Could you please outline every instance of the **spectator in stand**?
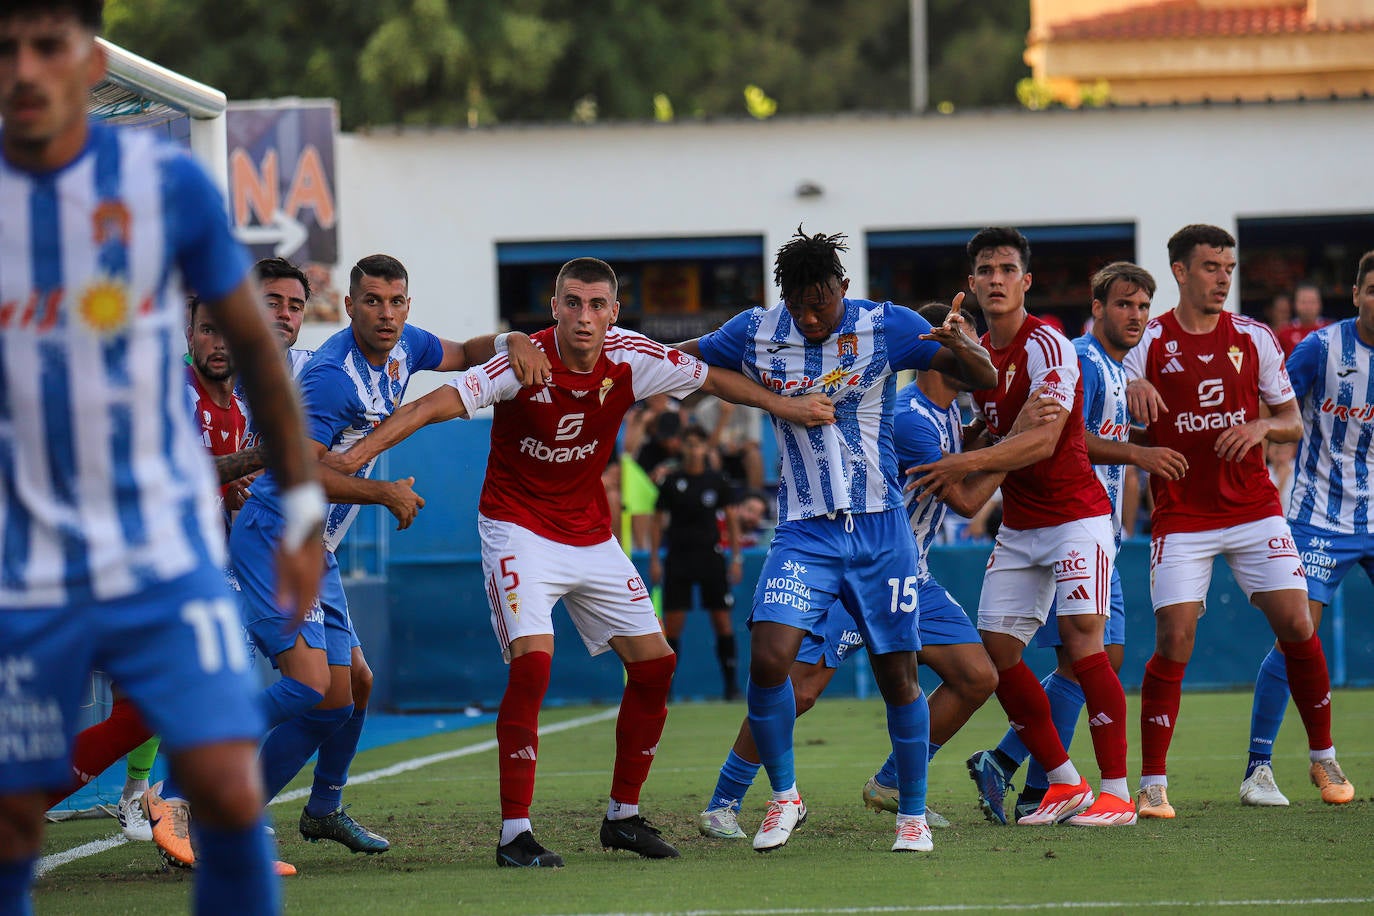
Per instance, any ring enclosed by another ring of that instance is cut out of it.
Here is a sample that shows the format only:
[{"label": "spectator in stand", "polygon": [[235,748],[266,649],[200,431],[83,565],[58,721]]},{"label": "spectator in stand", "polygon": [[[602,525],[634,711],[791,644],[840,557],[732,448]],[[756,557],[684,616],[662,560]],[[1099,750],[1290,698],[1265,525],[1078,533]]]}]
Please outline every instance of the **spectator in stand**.
[{"label": "spectator in stand", "polygon": [[1294,348],[1311,332],[1326,326],[1331,322],[1322,316],[1323,305],[1319,288],[1313,283],[1305,282],[1296,287],[1293,298],[1294,318],[1276,332],[1285,360],[1290,356]]}]

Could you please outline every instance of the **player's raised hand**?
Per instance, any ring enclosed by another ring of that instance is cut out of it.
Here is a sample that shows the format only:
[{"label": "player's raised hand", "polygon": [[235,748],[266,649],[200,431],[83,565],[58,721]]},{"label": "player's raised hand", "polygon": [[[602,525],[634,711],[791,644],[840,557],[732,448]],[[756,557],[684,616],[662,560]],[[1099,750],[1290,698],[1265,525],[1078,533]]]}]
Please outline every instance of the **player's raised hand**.
[{"label": "player's raised hand", "polygon": [[921,335],[921,339],[936,341],[947,347],[954,349],[978,347],[977,340],[971,335],[968,322],[961,312],[961,306],[966,294],[960,291],[953,297],[949,313],[940,326],[932,328],[929,333]]},{"label": "player's raised hand", "polygon": [[425,504],[425,500],[413,490],[414,476],[395,480],[387,488],[384,504],[397,520],[398,524],[397,530],[404,530],[411,525],[419,511]]},{"label": "player's raised hand", "polygon": [[781,419],[810,427],[829,425],[835,423],[835,412],[833,403],[825,393],[816,392],[797,397],[783,398],[774,413]]},{"label": "player's raised hand", "polygon": [[1141,447],[1135,465],[1150,474],[1170,480],[1179,480],[1187,473],[1188,467],[1186,458],[1180,453],[1172,449],[1161,447]]},{"label": "player's raised hand", "polygon": [[1144,379],[1135,379],[1127,382],[1127,394],[1128,408],[1134,421],[1147,427],[1157,421],[1168,409],[1162,397],[1152,383]]},{"label": "player's raised hand", "polygon": [[507,338],[507,353],[511,368],[522,387],[548,383],[552,381],[551,366],[546,355],[526,334],[512,331]]}]

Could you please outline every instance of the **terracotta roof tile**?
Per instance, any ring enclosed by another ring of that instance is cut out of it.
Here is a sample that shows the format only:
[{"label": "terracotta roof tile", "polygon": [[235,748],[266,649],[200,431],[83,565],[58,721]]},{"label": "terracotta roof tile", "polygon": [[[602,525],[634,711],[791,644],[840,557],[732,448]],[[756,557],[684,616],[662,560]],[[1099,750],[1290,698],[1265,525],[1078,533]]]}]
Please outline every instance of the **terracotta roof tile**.
[{"label": "terracotta roof tile", "polygon": [[1289,2],[1265,5],[1261,3],[1245,7],[1205,8],[1196,0],[1164,0],[1063,23],[1051,28],[1049,38],[1055,41],[1175,39],[1214,37],[1234,37],[1374,30],[1374,20],[1308,22],[1305,2]]}]

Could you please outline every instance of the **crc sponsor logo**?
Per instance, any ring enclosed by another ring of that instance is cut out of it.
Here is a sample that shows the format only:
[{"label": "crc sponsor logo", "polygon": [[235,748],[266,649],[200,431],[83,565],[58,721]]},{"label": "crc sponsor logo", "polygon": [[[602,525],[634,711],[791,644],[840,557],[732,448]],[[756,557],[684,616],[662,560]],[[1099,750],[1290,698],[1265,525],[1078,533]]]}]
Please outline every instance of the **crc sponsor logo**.
[{"label": "crc sponsor logo", "polygon": [[1203,407],[1211,407],[1219,405],[1223,401],[1225,384],[1221,378],[1212,378],[1201,381],[1198,386],[1198,406]]},{"label": "crc sponsor logo", "polygon": [[1348,406],[1338,404],[1328,397],[1320,404],[1320,410],[1324,413],[1331,414],[1339,421],[1366,423],[1374,417],[1374,403],[1358,406],[1352,405]]},{"label": "crc sponsor logo", "polygon": [[576,438],[583,429],[585,414],[581,413],[564,415],[558,422],[555,432],[555,441],[564,441]]},{"label": "crc sponsor logo", "polygon": [[1285,551],[1296,555],[1297,549],[1295,544],[1291,537],[1281,536],[1278,536],[1269,538],[1268,547],[1271,551]]},{"label": "crc sponsor logo", "polygon": [[1242,425],[1247,422],[1246,410],[1242,408],[1235,411],[1216,411],[1204,413],[1186,412],[1180,413],[1176,418],[1175,424],[1178,432],[1203,432],[1209,430],[1217,430]]},{"label": "crc sponsor logo", "polygon": [[519,452],[540,461],[553,464],[562,464],[585,460],[593,455],[599,443],[599,439],[583,446],[551,447],[533,437],[526,437],[521,440]]},{"label": "crc sponsor logo", "polygon": [[636,576],[626,580],[626,587],[631,596],[632,601],[648,600],[650,596],[642,578]]},{"label": "crc sponsor logo", "polygon": [[1069,579],[1083,578],[1088,570],[1088,559],[1076,551],[1070,551],[1066,557],[1054,562],[1054,573],[1057,581],[1063,581]]}]

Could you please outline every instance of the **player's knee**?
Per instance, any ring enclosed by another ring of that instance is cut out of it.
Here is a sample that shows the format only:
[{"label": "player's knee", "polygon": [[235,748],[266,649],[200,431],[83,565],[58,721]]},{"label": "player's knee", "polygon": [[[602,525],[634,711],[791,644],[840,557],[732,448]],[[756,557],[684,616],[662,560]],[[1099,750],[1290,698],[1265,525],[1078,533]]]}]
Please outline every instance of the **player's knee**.
[{"label": "player's knee", "polygon": [[795,688],[795,700],[796,714],[800,716],[814,707],[821,693],[813,687],[798,685],[794,682]]},{"label": "player's knee", "polygon": [[42,850],[44,799],[42,793],[24,793],[26,794],[0,796],[0,862],[10,862],[32,859]]},{"label": "player's knee", "polygon": [[997,671],[989,658],[981,662],[967,666],[954,681],[949,682],[966,702],[980,705],[993,695],[999,683]]}]

